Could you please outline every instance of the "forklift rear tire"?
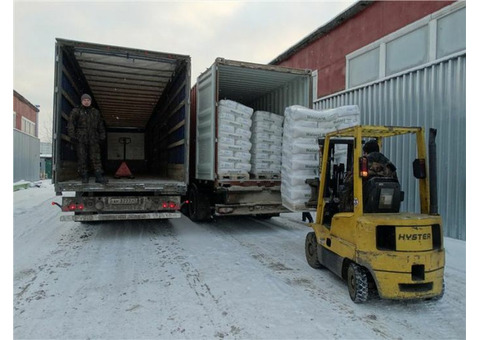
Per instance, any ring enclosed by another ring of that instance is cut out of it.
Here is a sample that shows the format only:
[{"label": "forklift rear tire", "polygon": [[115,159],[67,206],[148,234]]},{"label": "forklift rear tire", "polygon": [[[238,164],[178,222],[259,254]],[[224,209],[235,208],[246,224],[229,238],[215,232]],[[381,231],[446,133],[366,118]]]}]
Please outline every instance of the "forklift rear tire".
[{"label": "forklift rear tire", "polygon": [[360,266],[355,263],[351,262],[349,265],[347,275],[347,283],[350,296],[353,302],[358,303],[362,303],[368,300],[368,294],[369,290],[367,270]]},{"label": "forklift rear tire", "polygon": [[317,250],[317,241],[316,236],[314,232],[309,232],[306,237],[305,244],[305,253],[308,264],[313,268],[317,269],[324,268],[321,264],[318,259]]},{"label": "forklift rear tire", "polygon": [[189,201],[190,199],[189,208],[189,217],[192,221],[197,222],[208,221],[211,217],[210,205],[209,198],[207,194],[202,192],[197,186],[198,185],[193,184],[189,191]]}]

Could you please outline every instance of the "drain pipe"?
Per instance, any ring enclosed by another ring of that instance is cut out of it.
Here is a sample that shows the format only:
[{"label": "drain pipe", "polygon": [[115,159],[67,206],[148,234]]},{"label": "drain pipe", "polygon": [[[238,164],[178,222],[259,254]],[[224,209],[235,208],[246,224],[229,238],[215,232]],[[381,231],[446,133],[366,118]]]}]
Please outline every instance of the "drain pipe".
[{"label": "drain pipe", "polygon": [[430,215],[438,215],[438,203],[437,182],[437,166],[436,147],[436,143],[435,138],[436,140],[437,129],[431,128],[429,130],[429,163],[430,185]]}]

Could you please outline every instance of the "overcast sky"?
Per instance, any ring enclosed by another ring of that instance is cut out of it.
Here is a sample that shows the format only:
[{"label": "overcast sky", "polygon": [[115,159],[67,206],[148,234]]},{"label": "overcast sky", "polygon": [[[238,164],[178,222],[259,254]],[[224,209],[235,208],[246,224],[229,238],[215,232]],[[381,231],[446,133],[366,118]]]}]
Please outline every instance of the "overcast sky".
[{"label": "overcast sky", "polygon": [[187,55],[191,56],[192,68],[192,86],[196,81],[197,76],[212,64],[217,57],[266,64],[306,36],[332,19],[356,1],[199,1],[24,1],[14,0],[13,8],[13,88],[35,105],[40,105],[40,121],[39,132],[41,139],[45,139],[46,126],[50,129],[52,117],[55,38],[59,38]]}]

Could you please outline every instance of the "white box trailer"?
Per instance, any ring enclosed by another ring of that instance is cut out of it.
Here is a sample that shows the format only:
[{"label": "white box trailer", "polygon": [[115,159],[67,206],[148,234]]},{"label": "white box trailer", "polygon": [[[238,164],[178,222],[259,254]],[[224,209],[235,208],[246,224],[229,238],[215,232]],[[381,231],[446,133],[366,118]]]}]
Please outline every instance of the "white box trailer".
[{"label": "white box trailer", "polygon": [[266,111],[283,116],[286,106],[299,105],[312,108],[312,76],[310,70],[288,68],[279,66],[257,64],[217,58],[211,67],[199,76],[191,94],[191,134],[197,142],[190,147],[191,163],[188,212],[192,220],[199,221],[209,219],[212,215],[254,215],[266,217],[289,211],[282,206],[281,193],[281,179],[239,175],[226,175],[221,173],[220,169],[218,149],[222,142],[219,130],[219,108],[221,100],[233,101],[257,111]]},{"label": "white box trailer", "polygon": [[[66,40],[56,39],[55,60],[53,140],[53,181],[57,195],[65,194],[60,205],[65,215],[60,219],[79,221],[180,218],[181,197],[186,195],[189,178],[189,145],[190,91],[190,56]],[[101,145],[104,172],[109,181],[106,185],[96,183],[91,178],[89,183],[83,184],[77,172],[77,162],[75,148],[67,133],[67,125],[71,109],[80,104],[80,96],[84,93],[90,93],[93,105],[99,109],[104,119],[107,133],[106,142]],[[133,176],[115,178],[116,171],[124,161]]]}]

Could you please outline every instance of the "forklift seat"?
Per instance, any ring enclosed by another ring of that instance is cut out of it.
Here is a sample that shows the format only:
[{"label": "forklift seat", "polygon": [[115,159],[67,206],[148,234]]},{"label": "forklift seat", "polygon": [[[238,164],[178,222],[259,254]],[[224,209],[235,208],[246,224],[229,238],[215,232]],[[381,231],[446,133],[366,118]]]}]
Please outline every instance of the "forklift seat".
[{"label": "forklift seat", "polygon": [[400,211],[400,204],[404,198],[404,192],[400,190],[400,185],[397,179],[392,177],[371,177],[363,185],[363,207],[364,213],[396,213]]}]

